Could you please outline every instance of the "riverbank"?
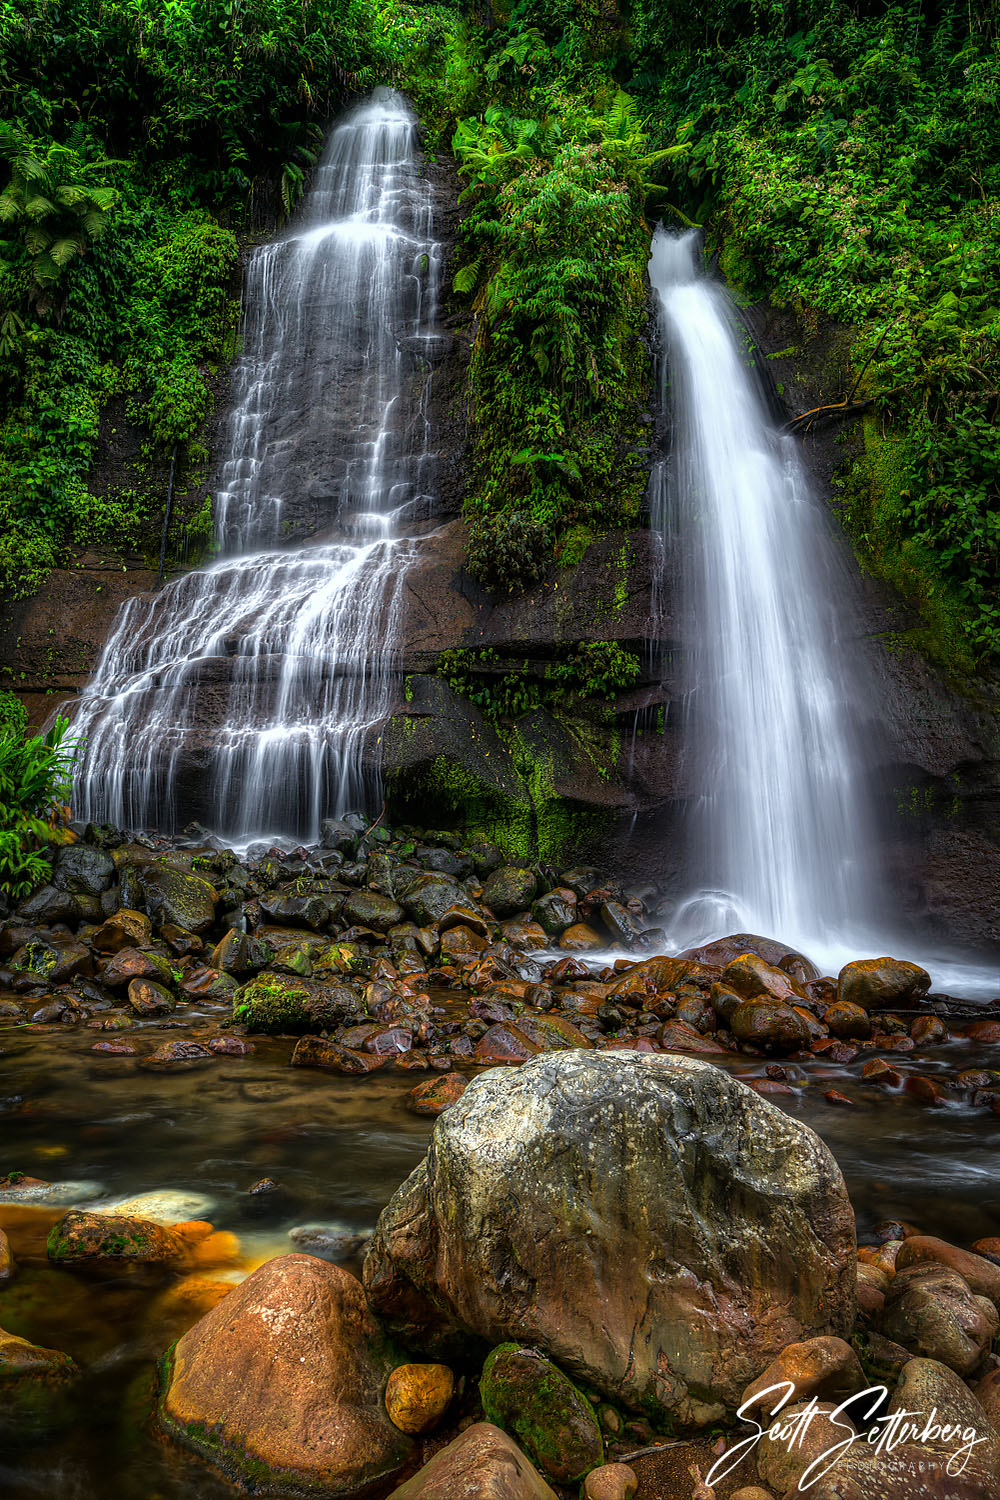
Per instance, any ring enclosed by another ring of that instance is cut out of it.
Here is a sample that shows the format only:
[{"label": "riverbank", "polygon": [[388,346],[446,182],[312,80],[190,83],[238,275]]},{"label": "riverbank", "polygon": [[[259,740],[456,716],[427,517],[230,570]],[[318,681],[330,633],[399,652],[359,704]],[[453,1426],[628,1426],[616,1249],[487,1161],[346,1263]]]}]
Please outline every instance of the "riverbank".
[{"label": "riverbank", "polygon": [[[602,871],[505,865],[498,850],[353,819],[326,824],[323,850],[231,852],[203,839],[184,848],[95,829],[57,855],[53,879],[0,925],[6,1180],[0,1206],[16,1273],[0,1293],[0,1327],[38,1347],[66,1352],[86,1374],[87,1416],[71,1401],[42,1444],[21,1426],[8,1491],[27,1498],[71,1474],[81,1498],[100,1493],[111,1467],[118,1494],[231,1495],[231,1485],[159,1439],[152,1415],[155,1367],[167,1348],[258,1268],[304,1252],[360,1277],[378,1215],[423,1154],[435,1120],[490,1085],[502,1101],[524,1069],[600,1066],[628,1072],[644,1056],[652,1067],[708,1062],[712,1108],[731,1095],[831,1147],[856,1218],[868,1310],[860,1332],[876,1331],[896,1252],[878,1247],[918,1232],[986,1250],[997,1220],[988,1188],[1000,1132],[999,1014],[929,990],[927,975],[904,961],[859,962],[828,978],[776,941],[740,934],[686,957],[664,955],[651,892],[625,888]],[[82,1214],[123,1212],[134,1220],[163,1219],[165,1256],[53,1253]],[[421,1347],[417,1361],[445,1362],[464,1386],[410,1466],[481,1414],[478,1381],[487,1342],[472,1353]],[[619,1394],[601,1438],[604,1457],[626,1457],[675,1433]],[[715,1456],[700,1438],[687,1456],[705,1474]],[[637,1458],[640,1497],[662,1493],[644,1473]],[[742,1210],[732,1209],[728,1232],[743,1237]],[[504,1338],[531,1338],[514,1320]],[[711,1192],[712,1213],[723,1211],[726,1196]],[[725,1130],[726,1152],[745,1137]],[[771,1272],[756,1267],[762,1297]]]}]

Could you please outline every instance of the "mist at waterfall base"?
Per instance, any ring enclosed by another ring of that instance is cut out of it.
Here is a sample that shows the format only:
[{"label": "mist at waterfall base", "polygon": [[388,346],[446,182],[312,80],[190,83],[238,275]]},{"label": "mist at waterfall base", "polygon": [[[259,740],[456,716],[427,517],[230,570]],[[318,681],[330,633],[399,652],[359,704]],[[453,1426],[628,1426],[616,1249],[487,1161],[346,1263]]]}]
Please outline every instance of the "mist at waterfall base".
[{"label": "mist at waterfall base", "polygon": [[322,817],[379,805],[377,735],[392,706],[393,658],[404,579],[416,543],[403,530],[430,512],[435,470],[426,400],[441,254],[432,237],[432,191],[419,169],[415,121],[400,96],[382,89],[336,126],[296,220],[286,234],[254,251],[247,271],[242,351],[236,365],[215,508],[220,561],[124,605],[76,714],[75,728],[87,744],[74,801],[79,818],[171,833],[196,813],[233,845],[284,836],[316,843]]},{"label": "mist at waterfall base", "polygon": [[669,918],[670,943],[678,951],[739,930],[772,937],[801,950],[829,974],[850,960],[895,951],[928,967],[937,986],[983,995],[996,994],[997,974],[941,953],[916,952],[895,911],[878,856],[878,812],[868,784],[866,752],[873,730],[874,685],[844,636],[845,602],[855,590],[848,558],[824,508],[811,496],[794,440],[773,427],[730,300],[722,287],[702,272],[698,231],[670,234],[661,227],[654,234],[649,269],[665,352],[662,395],[672,418],[671,450],[653,469],[650,494],[653,523],[663,537],[664,569],[675,555],[682,559],[678,583],[691,651],[686,666],[684,740],[688,783],[694,787],[686,844],[688,893]]}]

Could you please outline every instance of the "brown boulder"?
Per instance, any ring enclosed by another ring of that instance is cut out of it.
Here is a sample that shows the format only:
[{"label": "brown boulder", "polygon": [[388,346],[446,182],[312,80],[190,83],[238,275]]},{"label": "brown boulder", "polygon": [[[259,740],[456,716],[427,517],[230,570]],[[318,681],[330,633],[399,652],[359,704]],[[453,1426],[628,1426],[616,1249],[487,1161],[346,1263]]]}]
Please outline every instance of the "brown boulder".
[{"label": "brown boulder", "polygon": [[391,1493],[387,1500],[557,1500],[555,1493],[512,1439],[492,1424],[480,1422],[468,1428],[446,1447],[440,1450],[417,1474]]},{"label": "brown boulder", "polygon": [[849,1334],[855,1316],[854,1221],[842,1178],[829,1151],[811,1131],[718,1069],[700,1060],[636,1052],[590,1050],[542,1054],[513,1073],[484,1072],[435,1123],[429,1154],[383,1211],[365,1260],[364,1279],[372,1307],[394,1332],[425,1349],[443,1349],[476,1335],[494,1345],[513,1339],[535,1346],[581,1383],[611,1398],[687,1425],[702,1426],[735,1409],[748,1382],[787,1344],[816,1334]]},{"label": "brown boulder", "polygon": [[969,1376],[980,1366],[1000,1324],[995,1308],[987,1299],[974,1296],[966,1282],[957,1272],[938,1264],[918,1264],[897,1272],[888,1289],[880,1326],[885,1335],[917,1355],[940,1361],[963,1377]]},{"label": "brown boulder", "polygon": [[874,1009],[880,1010],[917,1001],[930,989],[930,976],[925,970],[910,962],[885,957],[848,963],[838,975],[837,1000],[855,1004],[867,1011]]},{"label": "brown boulder", "polygon": [[386,1411],[394,1425],[411,1436],[428,1432],[438,1425],[451,1400],[455,1385],[453,1372],[448,1366],[441,1364],[408,1364],[397,1367],[389,1376],[385,1396]]},{"label": "brown boulder", "polygon": [[753,1410],[760,1406],[769,1411],[779,1395],[771,1389],[777,1385],[789,1385],[795,1389],[787,1399],[799,1402],[814,1396],[821,1400],[837,1403],[865,1387],[866,1381],[859,1359],[853,1348],[843,1339],[827,1336],[791,1344],[784,1349],[743,1392],[740,1409]]},{"label": "brown boulder", "polygon": [[[1000,1474],[1000,1438],[981,1402],[958,1375],[945,1365],[935,1360],[916,1358],[908,1361],[902,1370],[888,1406],[889,1413],[918,1413],[920,1424],[936,1409],[939,1422],[974,1432],[977,1439],[974,1450],[977,1461],[994,1474]],[[931,1431],[920,1440],[931,1451],[952,1455],[959,1444],[946,1441],[942,1433]]]},{"label": "brown boulder", "polygon": [[810,1028],[803,1016],[789,1005],[780,1003],[765,994],[744,1001],[730,1016],[729,1024],[734,1036],[740,1041],[783,1053],[797,1051],[809,1044]]},{"label": "brown boulder", "polygon": [[895,1264],[897,1271],[916,1264],[934,1263],[948,1267],[960,1275],[975,1295],[987,1297],[1000,1309],[1000,1267],[981,1256],[958,1248],[934,1236],[918,1235],[905,1238],[896,1257]]},{"label": "brown boulder", "polygon": [[98,952],[113,955],[125,948],[142,949],[152,940],[152,925],[146,914],[127,908],[122,908],[106,920],[91,937],[91,946]]},{"label": "brown boulder", "polygon": [[385,1414],[383,1391],[394,1360],[365,1302],[361,1285],[345,1271],[309,1255],[292,1254],[266,1262],[190,1329],[173,1347],[164,1362],[160,1420],[168,1432],[241,1484],[279,1494],[317,1493],[327,1497],[354,1496],[390,1479],[401,1467],[413,1446]]},{"label": "brown boulder", "polygon": [[749,952],[740,955],[726,966],[720,982],[749,1000],[758,997],[769,997],[773,1000],[789,1004],[805,998],[804,992],[785,971],[766,962],[757,955]]}]

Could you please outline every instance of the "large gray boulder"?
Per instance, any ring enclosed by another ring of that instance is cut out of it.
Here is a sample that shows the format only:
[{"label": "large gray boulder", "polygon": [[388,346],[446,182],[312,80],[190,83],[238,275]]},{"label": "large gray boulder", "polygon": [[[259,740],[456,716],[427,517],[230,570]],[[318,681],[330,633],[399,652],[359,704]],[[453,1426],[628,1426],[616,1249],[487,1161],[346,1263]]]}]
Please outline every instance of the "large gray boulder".
[{"label": "large gray boulder", "polygon": [[574,1050],[539,1056],[518,1069],[483,1073],[437,1122],[427,1156],[382,1213],[365,1262],[364,1281],[371,1306],[401,1338],[443,1349],[470,1336],[496,1344],[512,1339],[537,1346],[570,1374],[629,1405],[698,1427],[735,1410],[746,1387],[786,1344],[822,1334],[849,1335],[856,1296],[854,1219],[843,1180],[831,1153],[813,1132],[725,1073],[703,1061],[672,1055]]}]

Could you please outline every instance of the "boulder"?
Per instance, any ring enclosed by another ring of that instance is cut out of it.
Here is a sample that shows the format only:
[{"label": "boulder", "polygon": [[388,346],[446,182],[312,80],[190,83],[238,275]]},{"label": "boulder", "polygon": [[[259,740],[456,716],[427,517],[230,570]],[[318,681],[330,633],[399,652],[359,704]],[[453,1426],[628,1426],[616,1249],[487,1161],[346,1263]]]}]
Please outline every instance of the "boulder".
[{"label": "boulder", "polygon": [[115,954],[125,948],[143,949],[152,939],[152,924],[144,913],[128,909],[120,909],[106,920],[92,936],[91,945],[96,951],[108,954]]},{"label": "boulder", "polygon": [[407,1434],[416,1435],[428,1432],[438,1425],[450,1402],[454,1391],[454,1374],[446,1364],[407,1364],[398,1367],[389,1375],[385,1396],[386,1411],[394,1425]]},{"label": "boulder", "polygon": [[218,896],[213,886],[200,876],[180,871],[164,865],[149,864],[140,870],[138,878],[150,917],[158,924],[172,923],[192,933],[201,933],[212,925]]},{"label": "boulder", "polygon": [[435,923],[453,906],[467,904],[468,894],[463,886],[447,875],[431,872],[425,872],[417,875],[404,886],[394,891],[405,911],[421,927],[428,927]]},{"label": "boulder", "polygon": [[[0,1328],[0,1436],[4,1441],[5,1456],[11,1454],[6,1442],[18,1445],[45,1437],[57,1429],[67,1426],[74,1419],[70,1399],[70,1389],[81,1373],[73,1359],[63,1351],[41,1347]],[[6,1465],[6,1472],[16,1481],[16,1474]]]},{"label": "boulder", "polygon": [[848,963],[840,972],[837,985],[837,1001],[858,1005],[865,1010],[884,1009],[919,1001],[930,989],[930,976],[925,970],[910,962],[885,957]]},{"label": "boulder", "polygon": [[54,863],[53,884],[58,890],[78,895],[99,896],[114,884],[115,871],[114,861],[106,851],[84,843],[78,843],[62,848],[59,852]]},{"label": "boulder", "polygon": [[441,1348],[477,1337],[494,1344],[517,1338],[536,1346],[571,1376],[626,1404],[689,1426],[709,1423],[736,1409],[746,1385],[789,1343],[821,1334],[848,1335],[854,1321],[856,1294],[854,1220],[843,1179],[828,1148],[808,1129],[717,1068],[695,1059],[634,1052],[565,1051],[537,1056],[517,1070],[482,1074],[436,1122],[428,1154],[382,1213],[365,1262],[365,1283],[373,1308],[398,1335]]},{"label": "boulder", "polygon": [[535,1350],[512,1343],[496,1347],[486,1359],[479,1388],[486,1419],[514,1435],[545,1476],[561,1484],[574,1484],[603,1462],[603,1438],[592,1406],[558,1367]]},{"label": "boulder", "polygon": [[737,1039],[755,1046],[783,1053],[797,1051],[809,1044],[810,1029],[804,1017],[790,1005],[780,1003],[767,995],[761,995],[745,1001],[733,1011],[729,1018],[730,1028]]},{"label": "boulder", "polygon": [[778,1395],[771,1389],[778,1385],[788,1385],[795,1388],[791,1399],[801,1401],[812,1397],[837,1403],[865,1387],[866,1379],[859,1359],[853,1348],[843,1339],[828,1336],[791,1344],[778,1355],[751,1384],[743,1394],[740,1409],[754,1410],[758,1405],[769,1411]]},{"label": "boulder", "polygon": [[125,1214],[112,1214],[70,1210],[54,1225],[48,1236],[47,1251],[49,1260],[58,1265],[114,1263],[163,1263],[178,1259],[183,1255],[183,1244],[168,1228],[156,1222]]},{"label": "boulder", "polygon": [[[888,1406],[889,1413],[919,1413],[921,1421],[935,1410],[941,1423],[974,1432],[977,1440],[974,1450],[977,1461],[995,1475],[1000,1475],[1000,1438],[981,1402],[960,1377],[943,1363],[929,1359],[913,1358],[904,1365]],[[922,1440],[928,1448],[939,1453],[953,1453],[959,1444],[945,1441],[941,1432],[928,1434]]]},{"label": "boulder", "polygon": [[170,1350],[163,1363],[159,1419],[170,1435],[214,1464],[236,1483],[275,1494],[353,1496],[391,1478],[407,1459],[413,1444],[387,1417],[382,1394],[395,1360],[366,1304],[360,1284],[345,1271],[313,1256],[294,1254],[267,1261],[199,1321]]},{"label": "boulder", "polygon": [[537,881],[532,869],[505,865],[493,871],[484,884],[482,896],[483,903],[499,918],[512,916],[531,907],[537,888]]},{"label": "boulder", "polygon": [[372,890],[358,889],[349,894],[341,913],[346,923],[359,925],[385,934],[404,920],[404,910],[390,897]]},{"label": "boulder", "polygon": [[1000,1307],[1000,1267],[979,1254],[962,1250],[934,1236],[912,1235],[905,1238],[895,1260],[896,1271],[900,1271],[912,1265],[934,1263],[948,1267],[959,1274],[968,1285],[973,1294],[989,1298],[996,1306]]},{"label": "boulder", "polygon": [[292,976],[267,972],[258,975],[239,988],[233,996],[233,1018],[252,1030],[268,1032],[316,1031],[338,1025],[360,1008],[360,1002],[354,991],[344,985],[327,985]]},{"label": "boulder", "polygon": [[1000,1324],[995,1308],[987,1299],[974,1296],[966,1282],[957,1272],[936,1264],[917,1264],[897,1273],[888,1288],[880,1324],[883,1334],[917,1355],[942,1362],[964,1378],[980,1367]]},{"label": "boulder", "polygon": [[469,1427],[438,1453],[415,1475],[391,1493],[387,1500],[557,1500],[556,1495],[518,1446],[501,1430],[489,1423],[481,1422]]},{"label": "boulder", "polygon": [[759,1425],[764,1427],[765,1435],[756,1446],[755,1454],[759,1478],[778,1496],[785,1496],[786,1492],[803,1493],[812,1498],[813,1488],[802,1488],[800,1482],[814,1464],[819,1466],[809,1477],[813,1480],[826,1463],[833,1462],[827,1455],[849,1439],[854,1429],[850,1416],[841,1412],[834,1421],[832,1415],[838,1403],[813,1401],[786,1404],[772,1423],[765,1426],[763,1417]]},{"label": "boulder", "polygon": [[168,1014],[176,1008],[176,1000],[166,987],[150,979],[137,978],[131,980],[128,987],[128,1001],[133,1011],[142,1016]]}]

